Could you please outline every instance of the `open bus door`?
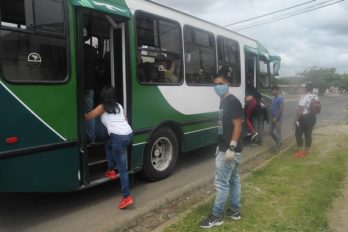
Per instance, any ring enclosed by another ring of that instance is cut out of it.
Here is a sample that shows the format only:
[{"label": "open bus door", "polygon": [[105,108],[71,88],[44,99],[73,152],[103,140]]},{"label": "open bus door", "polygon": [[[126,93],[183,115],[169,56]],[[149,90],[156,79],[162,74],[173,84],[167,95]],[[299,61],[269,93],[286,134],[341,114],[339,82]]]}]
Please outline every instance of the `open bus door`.
[{"label": "open bus door", "polygon": [[[111,84],[115,89],[118,102],[123,105],[125,112],[127,112],[127,93],[126,70],[127,64],[126,57],[126,28],[128,18],[113,16],[100,12],[84,9],[80,9],[78,14],[77,27],[80,35],[78,41],[78,59],[79,63],[78,76],[79,105],[80,135],[80,148],[82,188],[96,185],[110,180],[103,175],[107,169],[107,159],[104,149],[104,145],[108,137],[106,129],[102,124],[99,117],[94,120],[86,123],[92,123],[95,127],[93,141],[88,141],[91,137],[87,138],[87,126],[84,120],[84,114],[89,111],[100,103],[100,93],[103,87]],[[94,92],[93,97],[88,100],[93,102],[93,106],[88,109],[85,108],[88,95],[86,92]],[[94,76],[94,81],[86,80],[92,72]],[[97,58],[91,58],[91,54]],[[95,65],[91,65],[94,61]]]}]

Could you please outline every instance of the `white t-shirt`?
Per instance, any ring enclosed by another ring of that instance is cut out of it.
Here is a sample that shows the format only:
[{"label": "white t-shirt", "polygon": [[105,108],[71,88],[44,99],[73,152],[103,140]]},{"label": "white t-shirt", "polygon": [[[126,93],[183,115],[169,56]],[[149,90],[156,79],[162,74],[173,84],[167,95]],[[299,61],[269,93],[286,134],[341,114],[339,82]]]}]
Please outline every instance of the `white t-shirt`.
[{"label": "white t-shirt", "polygon": [[309,113],[309,107],[312,99],[317,100],[319,100],[317,95],[313,94],[305,94],[307,95],[302,95],[299,101],[299,106],[304,108],[303,112],[302,114],[304,115]]},{"label": "white t-shirt", "polygon": [[133,132],[130,126],[125,118],[124,111],[121,105],[119,104],[118,104],[120,111],[119,113],[115,114],[111,114],[104,112],[101,116],[101,120],[103,124],[104,124],[108,131],[108,134],[124,135],[128,135]]}]

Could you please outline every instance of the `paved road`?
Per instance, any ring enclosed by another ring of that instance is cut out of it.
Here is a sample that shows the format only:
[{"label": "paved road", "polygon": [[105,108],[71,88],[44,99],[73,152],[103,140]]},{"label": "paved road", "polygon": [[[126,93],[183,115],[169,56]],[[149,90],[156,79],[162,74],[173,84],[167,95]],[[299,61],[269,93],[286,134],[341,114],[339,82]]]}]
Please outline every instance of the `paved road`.
[{"label": "paved road", "polygon": [[[118,225],[119,223],[132,218],[138,214],[147,210],[149,206],[157,205],[158,199],[165,200],[167,196],[180,189],[185,188],[189,188],[191,184],[203,178],[212,175],[214,167],[212,152],[212,148],[208,148],[182,155],[179,159],[178,165],[173,175],[166,179],[155,183],[149,183],[137,178],[132,192],[136,202],[132,208],[122,211],[117,208],[118,202],[120,195],[118,181],[109,183],[79,192],[59,194],[34,194],[0,193],[0,231],[33,231],[37,232],[42,231],[110,231]],[[318,124],[334,123],[348,119],[347,111],[344,111],[348,104],[348,97],[330,97],[320,98],[323,106],[322,112],[318,118]],[[297,106],[297,99],[289,97],[286,101],[286,109],[284,115],[283,133],[285,137],[293,134],[292,127],[294,112]],[[244,153],[245,157],[255,152],[260,149],[265,149],[266,144],[264,147],[247,147]],[[266,137],[266,143],[270,144],[270,139]],[[25,170],[13,170],[16,171],[22,171],[25,176]]]}]

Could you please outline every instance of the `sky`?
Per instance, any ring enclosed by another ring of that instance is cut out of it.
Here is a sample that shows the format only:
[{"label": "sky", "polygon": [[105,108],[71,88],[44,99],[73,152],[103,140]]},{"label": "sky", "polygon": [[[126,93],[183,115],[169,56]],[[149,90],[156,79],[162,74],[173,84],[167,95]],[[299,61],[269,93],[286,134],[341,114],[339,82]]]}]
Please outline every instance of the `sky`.
[{"label": "sky", "polygon": [[217,0],[213,1],[209,0],[155,0],[155,1],[214,23],[222,26],[287,8],[302,4],[302,6],[297,7],[241,24],[234,25],[227,28],[257,40],[267,48],[272,55],[279,55],[282,59],[281,64],[280,77],[293,76],[315,66],[322,68],[336,68],[338,73],[348,73],[348,0],[344,0],[341,2],[309,12],[274,22],[242,30],[240,29],[267,21],[294,13],[298,13],[302,10],[309,9],[315,5],[319,6],[336,2],[339,0],[314,0],[312,1],[306,0]]}]

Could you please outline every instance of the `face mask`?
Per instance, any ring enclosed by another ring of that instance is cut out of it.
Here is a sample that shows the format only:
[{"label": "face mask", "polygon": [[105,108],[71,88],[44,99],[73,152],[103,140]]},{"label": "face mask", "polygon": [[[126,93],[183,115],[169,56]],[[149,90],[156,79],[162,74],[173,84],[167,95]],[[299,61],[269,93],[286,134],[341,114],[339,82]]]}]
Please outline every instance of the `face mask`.
[{"label": "face mask", "polygon": [[221,85],[215,85],[214,88],[215,91],[218,96],[223,97],[225,94],[226,93],[228,92],[229,86],[227,84],[223,84]]}]

